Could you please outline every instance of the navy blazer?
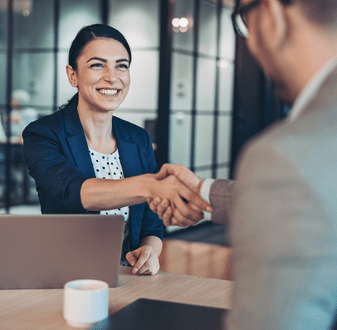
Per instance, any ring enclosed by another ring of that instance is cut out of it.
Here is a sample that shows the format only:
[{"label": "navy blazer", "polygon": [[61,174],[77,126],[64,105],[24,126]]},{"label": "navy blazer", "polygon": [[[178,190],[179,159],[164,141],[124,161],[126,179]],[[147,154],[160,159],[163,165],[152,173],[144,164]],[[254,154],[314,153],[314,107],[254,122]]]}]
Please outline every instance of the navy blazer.
[{"label": "navy blazer", "polygon": [[[41,207],[42,213],[58,214],[75,213],[89,213],[82,206],[80,195],[80,190],[84,181],[90,178],[95,178],[95,175],[82,125],[78,115],[76,101],[62,109],[29,124],[23,132],[24,146],[24,155],[30,174],[35,180]],[[148,173],[155,173],[157,169],[151,142],[148,133],[143,129],[133,124],[113,116],[112,123],[125,178]],[[162,239],[164,231],[162,221],[151,211],[146,203],[130,206],[130,244],[132,250],[139,247],[140,241],[147,236],[156,236]]]}]

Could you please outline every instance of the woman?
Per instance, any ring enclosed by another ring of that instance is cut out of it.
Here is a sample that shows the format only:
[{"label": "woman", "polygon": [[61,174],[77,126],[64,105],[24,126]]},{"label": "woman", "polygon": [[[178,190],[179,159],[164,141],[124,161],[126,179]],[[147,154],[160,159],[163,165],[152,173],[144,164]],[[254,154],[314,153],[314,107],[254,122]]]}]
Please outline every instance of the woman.
[{"label": "woman", "polygon": [[126,231],[123,243],[122,264],[128,261],[133,267],[133,274],[156,274],[159,269],[158,258],[162,248],[163,226],[158,217],[150,210],[145,202],[147,198],[158,196],[169,201],[173,205],[201,217],[203,215],[184,204],[182,197],[189,201],[194,199],[199,206],[208,206],[199,200],[193,192],[183,185],[173,176],[160,181],[155,179],[154,174],[157,169],[150,138],[144,129],[113,116],[113,112],[118,108],[128,93],[130,82],[129,68],[131,61],[131,53],[128,43],[119,31],[106,25],[96,24],[82,28],[76,36],[69,51],[69,63],[66,70],[70,84],[78,89],[78,93],[66,105],[54,114],[44,117],[28,125],[23,134],[25,159],[31,175],[35,180],[41,206],[42,213],[81,213],[94,212],[104,214],[124,214],[126,221]]}]

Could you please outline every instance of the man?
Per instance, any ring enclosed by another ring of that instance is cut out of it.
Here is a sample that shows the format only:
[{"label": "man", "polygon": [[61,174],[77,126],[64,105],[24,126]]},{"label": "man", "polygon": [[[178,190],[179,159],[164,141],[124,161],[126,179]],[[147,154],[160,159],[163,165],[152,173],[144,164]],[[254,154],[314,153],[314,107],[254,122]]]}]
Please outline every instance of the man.
[{"label": "man", "polygon": [[[158,179],[173,174],[191,188],[207,198],[211,182],[209,197],[214,211],[212,219],[225,224],[227,211],[230,204],[231,239],[234,251],[234,286],[232,310],[228,322],[228,329],[330,329],[337,311],[337,0],[237,0],[233,18],[236,31],[245,37],[249,49],[264,71],[275,83],[278,97],[292,105],[292,111],[287,121],[273,126],[246,145],[236,168],[235,184],[225,180],[203,181],[183,166],[166,164],[158,174]],[[168,201],[154,200],[149,202],[152,209],[157,211],[166,224],[192,225],[195,220],[184,217],[174,205],[169,207]]]}]

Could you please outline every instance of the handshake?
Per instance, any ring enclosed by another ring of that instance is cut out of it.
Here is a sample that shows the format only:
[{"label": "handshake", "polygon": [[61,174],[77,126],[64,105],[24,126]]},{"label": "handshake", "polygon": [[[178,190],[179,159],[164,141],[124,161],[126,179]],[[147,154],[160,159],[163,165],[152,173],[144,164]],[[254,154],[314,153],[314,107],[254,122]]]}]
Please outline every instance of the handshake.
[{"label": "handshake", "polygon": [[212,207],[204,200],[200,196],[201,187],[204,180],[199,177],[183,165],[168,164],[164,164],[158,173],[154,175],[154,181],[152,181],[150,192],[150,197],[145,198],[151,210],[156,213],[166,226],[176,225],[182,227],[194,225],[204,218],[203,211],[204,210],[211,212],[213,211]]}]

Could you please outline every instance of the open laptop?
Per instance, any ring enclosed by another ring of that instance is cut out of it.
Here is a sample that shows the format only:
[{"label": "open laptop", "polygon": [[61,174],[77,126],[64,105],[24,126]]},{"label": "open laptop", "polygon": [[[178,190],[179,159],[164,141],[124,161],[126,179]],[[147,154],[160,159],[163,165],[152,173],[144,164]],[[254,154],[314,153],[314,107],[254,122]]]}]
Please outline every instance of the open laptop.
[{"label": "open laptop", "polygon": [[225,320],[228,310],[224,309],[165,301],[148,299],[138,299],[104,320],[91,327],[90,330],[120,330],[124,329],[131,330],[204,330],[225,330]]},{"label": "open laptop", "polygon": [[57,215],[0,215],[0,289],[29,289],[62,288],[66,282],[77,279],[95,279],[105,281],[112,287],[117,286],[124,228],[124,217],[120,215],[77,214],[62,214]]}]

